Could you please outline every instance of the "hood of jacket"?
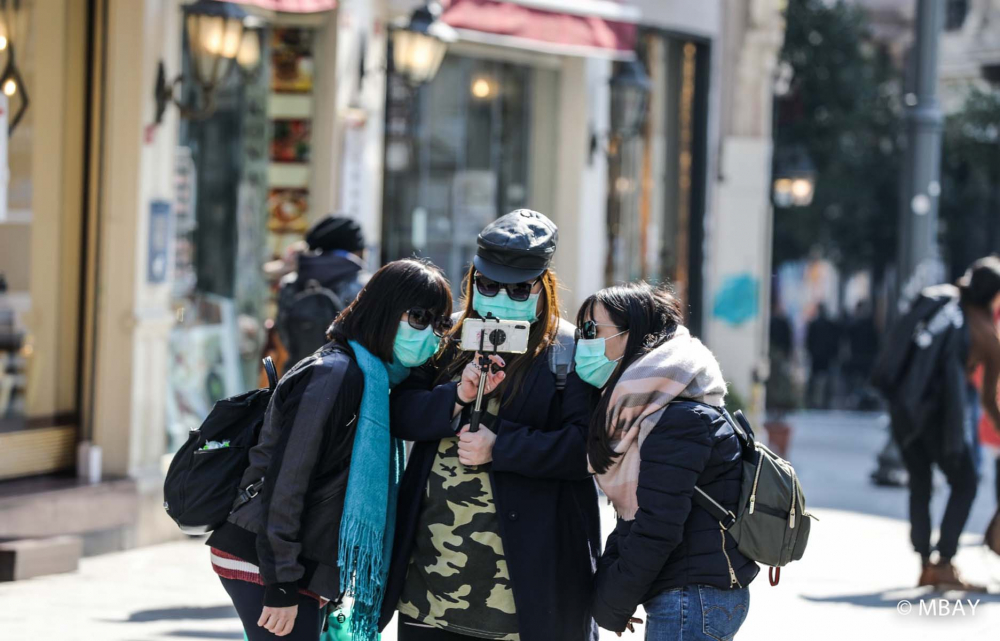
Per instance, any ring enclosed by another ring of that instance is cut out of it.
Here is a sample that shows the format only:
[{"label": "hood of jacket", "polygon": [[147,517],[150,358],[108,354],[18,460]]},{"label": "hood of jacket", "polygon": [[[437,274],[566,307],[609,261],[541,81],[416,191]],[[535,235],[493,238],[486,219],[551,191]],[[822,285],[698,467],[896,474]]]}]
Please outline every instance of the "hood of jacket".
[{"label": "hood of jacket", "polygon": [[303,283],[313,280],[317,281],[324,287],[332,289],[335,284],[346,280],[355,278],[365,267],[363,261],[356,255],[340,250],[313,254],[304,254],[299,257],[298,270],[298,280]]}]

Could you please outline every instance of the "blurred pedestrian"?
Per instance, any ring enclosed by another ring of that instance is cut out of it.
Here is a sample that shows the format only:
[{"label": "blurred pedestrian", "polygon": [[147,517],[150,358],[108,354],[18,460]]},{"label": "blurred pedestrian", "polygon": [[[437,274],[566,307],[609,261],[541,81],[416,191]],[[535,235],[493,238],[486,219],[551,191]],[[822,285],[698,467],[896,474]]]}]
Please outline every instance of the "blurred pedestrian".
[{"label": "blurred pedestrian", "polygon": [[[893,326],[876,364],[872,380],[889,401],[893,432],[909,475],[911,540],[923,563],[918,586],[934,586],[940,589],[985,590],[962,580],[952,561],[978,489],[980,453],[978,429],[980,405],[994,423],[1000,425],[1000,408],[997,404],[997,388],[1000,375],[1000,336],[992,318],[1000,307],[1000,259],[989,257],[975,262],[955,286],[943,285],[925,289],[915,300],[909,312]],[[939,559],[932,561],[930,503],[935,465],[945,474],[951,490],[936,547]],[[970,373],[981,364],[984,370],[981,397],[970,380]]]},{"label": "blurred pedestrian", "polygon": [[845,374],[853,406],[859,409],[864,409],[868,400],[869,380],[879,345],[879,338],[869,301],[861,301],[855,308],[853,317],[848,320],[845,332],[848,352],[845,368]]},{"label": "blurred pedestrian", "polygon": [[588,458],[598,482],[614,506],[619,517],[598,566],[592,612],[599,626],[621,633],[642,621],[632,617],[641,603],[648,617],[645,639],[652,641],[683,639],[732,639],[744,622],[749,609],[749,585],[760,568],[738,551],[736,542],[705,509],[691,501],[697,485],[726,509],[737,513],[742,476],[742,445],[721,410],[727,389],[716,357],[682,325],[681,305],[669,292],[641,283],[606,288],[586,300],[577,315],[581,333],[576,354],[576,368],[581,378],[604,392],[589,427]]},{"label": "blurred pedestrian", "polygon": [[791,444],[792,426],[786,419],[788,413],[799,408],[801,401],[800,387],[796,381],[793,370],[793,334],[790,320],[783,310],[776,305],[770,320],[769,343],[769,374],[766,385],[766,418],[764,427],[767,432],[769,446],[782,458],[788,459]]},{"label": "blurred pedestrian", "polygon": [[829,409],[835,383],[834,375],[841,344],[841,333],[839,324],[831,318],[825,304],[821,303],[817,309],[817,315],[807,326],[806,346],[810,359],[810,374],[808,384],[808,400],[811,407],[819,409]]},{"label": "blurred pedestrian", "polygon": [[241,491],[229,519],[209,537],[213,567],[234,605],[250,641],[285,638],[291,641],[318,641],[325,604],[349,594],[353,597],[351,623],[354,640],[373,641],[391,554],[399,479],[403,461],[403,443],[389,435],[389,389],[434,355],[451,312],[451,289],[440,270],[413,259],[391,262],[374,275],[354,304],[347,308],[329,329],[329,341],[314,358],[300,361],[281,379],[271,399],[257,445],[249,453],[249,465],[240,482]]},{"label": "blurred pedestrian", "polygon": [[325,344],[325,331],[335,317],[353,301],[370,276],[365,267],[365,241],[360,227],[354,219],[343,216],[328,216],[315,224],[306,234],[307,250],[298,254],[296,270],[282,277],[278,297],[278,311],[276,326],[281,342],[288,352],[287,367],[292,366]]}]

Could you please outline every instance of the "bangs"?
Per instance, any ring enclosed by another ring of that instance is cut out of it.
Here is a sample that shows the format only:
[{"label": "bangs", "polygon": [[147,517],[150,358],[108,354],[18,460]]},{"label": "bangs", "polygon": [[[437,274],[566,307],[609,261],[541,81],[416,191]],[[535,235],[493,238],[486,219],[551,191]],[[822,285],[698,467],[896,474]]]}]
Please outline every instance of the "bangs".
[{"label": "bangs", "polygon": [[420,279],[408,293],[406,308],[421,307],[440,315],[444,316],[452,314],[452,299],[451,290],[448,282],[438,268],[432,265],[421,261],[420,265],[424,268]]}]

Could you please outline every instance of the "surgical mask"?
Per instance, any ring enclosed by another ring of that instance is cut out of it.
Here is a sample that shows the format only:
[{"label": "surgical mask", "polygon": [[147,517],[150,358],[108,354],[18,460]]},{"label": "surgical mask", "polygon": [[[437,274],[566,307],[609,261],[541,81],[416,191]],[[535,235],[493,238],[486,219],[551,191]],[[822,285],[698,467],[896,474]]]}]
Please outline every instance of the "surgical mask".
[{"label": "surgical mask", "polygon": [[[607,338],[602,337],[593,339],[578,339],[574,357],[576,374],[585,382],[599,389],[605,386],[615,370],[621,358],[613,360],[608,359],[605,352]],[[622,332],[612,337],[620,336],[627,332]]]},{"label": "surgical mask", "polygon": [[491,312],[495,318],[502,320],[523,321],[534,323],[537,319],[537,306],[540,294],[530,294],[526,301],[515,301],[510,298],[505,290],[501,290],[496,296],[490,297],[484,296],[475,290],[473,297],[473,308],[480,316],[485,317]]},{"label": "surgical mask", "polygon": [[401,321],[394,342],[393,350],[394,362],[409,368],[418,367],[424,364],[437,352],[441,339],[435,335],[431,326],[421,330],[417,330],[410,326],[408,322]]}]

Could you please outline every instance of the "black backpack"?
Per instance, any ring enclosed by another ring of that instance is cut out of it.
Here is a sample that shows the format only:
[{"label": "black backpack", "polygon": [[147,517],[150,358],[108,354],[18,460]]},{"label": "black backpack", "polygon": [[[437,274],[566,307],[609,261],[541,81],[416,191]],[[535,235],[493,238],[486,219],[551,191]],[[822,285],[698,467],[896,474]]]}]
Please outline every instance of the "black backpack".
[{"label": "black backpack", "polygon": [[[191,431],[188,439],[175,455],[170,465],[164,481],[164,508],[184,533],[191,535],[204,534],[222,525],[229,515],[240,492],[239,483],[249,463],[249,450],[256,444],[268,405],[278,381],[273,361],[269,357],[263,360],[269,383],[268,388],[254,390],[216,402],[212,410],[199,428]],[[246,488],[255,494],[260,488]]]},{"label": "black backpack", "polygon": [[[326,332],[330,325],[345,307],[338,295],[315,280],[308,280],[300,290],[282,296],[279,305],[278,325],[280,333],[287,343],[285,346],[289,354],[287,370],[327,343]],[[290,284],[289,288],[297,285]]]}]

